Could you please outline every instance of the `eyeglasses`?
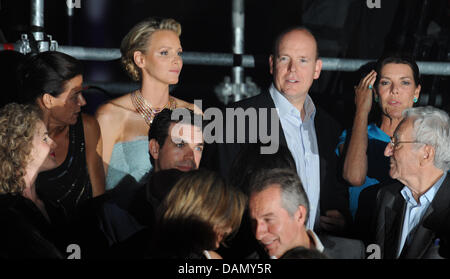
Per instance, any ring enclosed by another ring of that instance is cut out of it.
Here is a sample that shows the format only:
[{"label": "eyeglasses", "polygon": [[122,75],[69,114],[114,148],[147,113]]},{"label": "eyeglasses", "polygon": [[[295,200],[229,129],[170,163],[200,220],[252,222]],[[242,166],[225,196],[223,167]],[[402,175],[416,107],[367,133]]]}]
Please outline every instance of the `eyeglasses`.
[{"label": "eyeglasses", "polygon": [[423,142],[415,141],[396,141],[396,138],[394,137],[390,137],[390,144],[391,146],[394,150],[397,149],[398,144],[405,143],[421,143]]}]

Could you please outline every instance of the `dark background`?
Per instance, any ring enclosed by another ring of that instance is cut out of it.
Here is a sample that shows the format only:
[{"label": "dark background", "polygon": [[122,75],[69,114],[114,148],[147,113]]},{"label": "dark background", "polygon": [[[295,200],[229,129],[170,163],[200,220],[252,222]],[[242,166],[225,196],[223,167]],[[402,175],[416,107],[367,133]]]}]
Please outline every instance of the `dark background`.
[{"label": "dark background", "polygon": [[[368,9],[366,0],[279,0],[275,1],[245,0],[245,53],[256,56],[256,68],[245,68],[245,76],[249,76],[262,90],[271,83],[268,66],[268,57],[274,38],[278,32],[292,25],[304,25],[311,29],[318,39],[321,57],[375,59],[388,52],[402,52],[414,56],[417,61],[450,61],[449,27],[450,23],[450,0],[380,0],[381,8]],[[69,19],[65,0],[45,0],[45,32],[53,37],[61,45],[118,48],[122,39],[132,26],[147,16],[172,17],[182,24],[181,42],[184,51],[232,53],[231,0],[128,0],[81,0],[81,8],[74,9],[75,15]],[[350,126],[353,115],[353,85],[357,83],[361,74],[357,72],[341,72],[323,71],[320,78],[309,92],[314,100],[332,114],[346,127]],[[173,95],[191,102],[195,99],[203,99],[203,108],[222,105],[215,95],[214,88],[222,82],[225,76],[231,76],[231,68],[216,66],[197,66],[185,64],[178,84],[173,91]],[[0,42],[17,42],[21,34],[29,31],[30,19],[30,0],[0,0]],[[450,82],[448,76],[424,76],[420,105],[433,105],[450,111]],[[85,61],[85,82],[131,82],[118,61],[106,62]],[[93,111],[100,101],[94,100],[89,110]]]}]

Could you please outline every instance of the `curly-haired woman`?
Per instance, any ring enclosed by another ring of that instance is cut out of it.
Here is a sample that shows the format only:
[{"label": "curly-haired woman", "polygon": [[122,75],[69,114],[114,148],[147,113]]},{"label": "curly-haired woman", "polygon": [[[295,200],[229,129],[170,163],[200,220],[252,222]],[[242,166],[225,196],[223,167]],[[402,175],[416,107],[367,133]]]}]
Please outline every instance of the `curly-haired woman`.
[{"label": "curly-haired woman", "polygon": [[63,247],[60,231],[63,226],[64,219],[60,208],[56,205],[43,201],[36,193],[35,183],[38,173],[57,167],[54,153],[55,143],[48,135],[47,129],[41,118],[39,109],[32,105],[21,105],[13,103],[5,106],[0,110],[0,236],[0,258],[58,258],[63,257],[57,247]]}]

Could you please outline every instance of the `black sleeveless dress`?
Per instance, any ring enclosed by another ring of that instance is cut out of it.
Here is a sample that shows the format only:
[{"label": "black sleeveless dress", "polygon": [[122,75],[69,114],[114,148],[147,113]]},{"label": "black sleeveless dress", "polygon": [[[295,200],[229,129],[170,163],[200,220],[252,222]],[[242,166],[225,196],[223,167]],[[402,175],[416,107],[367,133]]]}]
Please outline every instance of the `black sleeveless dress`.
[{"label": "black sleeveless dress", "polygon": [[69,146],[68,153],[63,163],[56,168],[39,174],[36,181],[36,189],[38,196],[42,199],[59,204],[63,209],[69,221],[73,220],[77,212],[78,207],[85,201],[92,198],[92,187],[89,176],[86,162],[85,143],[84,137],[83,122],[80,114],[76,124],[69,127]]}]

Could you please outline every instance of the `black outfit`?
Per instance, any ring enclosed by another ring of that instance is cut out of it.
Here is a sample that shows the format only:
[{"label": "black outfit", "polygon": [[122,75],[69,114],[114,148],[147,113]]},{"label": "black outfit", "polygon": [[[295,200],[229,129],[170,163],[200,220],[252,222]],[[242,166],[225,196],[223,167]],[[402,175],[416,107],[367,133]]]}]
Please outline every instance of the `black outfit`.
[{"label": "black outfit", "polygon": [[[443,256],[439,241],[441,239],[448,243],[449,236],[448,225],[450,206],[450,175],[447,175],[440,188],[436,193],[434,198],[417,225],[411,232],[401,252],[399,258],[411,258],[415,259],[430,258],[438,258]],[[375,243],[379,244],[381,249],[382,258],[389,259],[397,258],[397,254],[401,237],[403,222],[405,216],[406,206],[406,202],[400,192],[405,185],[398,183],[383,187],[378,193],[376,210],[377,214],[373,232]]]},{"label": "black outfit", "polygon": [[165,220],[164,222],[158,222],[148,249],[149,253],[146,255],[150,258],[167,259],[203,259],[207,258],[203,254],[203,250],[214,250],[215,248],[216,234],[209,224],[195,218],[182,218],[178,219]]},{"label": "black outfit", "polygon": [[100,206],[95,211],[98,215],[100,228],[103,232],[110,247],[107,257],[114,258],[142,258],[147,256],[149,243],[154,232],[158,207],[165,197],[170,191],[183,172],[176,169],[170,169],[148,174],[147,184],[143,184],[137,183],[133,177],[127,176],[113,189],[107,192],[104,196],[103,200],[98,200]]},{"label": "black outfit", "polygon": [[[127,176],[113,189],[107,193],[108,196],[102,210],[102,222],[107,230],[107,234],[112,235],[115,243],[125,238],[117,233],[121,231],[126,234],[140,226],[153,228],[156,221],[156,212],[159,205],[175,184],[183,172],[176,169],[171,169],[154,173],[154,172],[148,174],[148,183],[144,184],[137,183],[131,176]],[[134,226],[129,227],[129,223]]]},{"label": "black outfit", "polygon": [[362,240],[367,246],[373,243],[372,237],[371,226],[375,221],[376,213],[373,208],[376,208],[377,201],[377,197],[378,193],[382,188],[395,183],[396,180],[391,179],[389,181],[372,185],[366,188],[360,193],[358,201],[358,208],[355,215],[355,219],[353,224],[352,233],[351,237]]},{"label": "black outfit", "polygon": [[44,201],[45,207],[48,215],[51,221],[49,222],[33,202],[19,194],[15,195],[9,194],[2,194],[0,197],[0,222],[1,226],[0,235],[0,258],[12,258],[16,259],[27,258],[63,258],[67,246],[70,242],[71,236],[68,229],[62,209],[59,205]]},{"label": "black outfit", "polygon": [[86,162],[86,153],[83,124],[81,113],[76,124],[69,127],[69,144],[68,153],[64,161],[59,167],[39,174],[36,183],[36,190],[39,196],[46,200],[60,204],[64,210],[69,220],[72,220],[76,214],[77,208],[81,203],[92,197],[92,188]]}]

